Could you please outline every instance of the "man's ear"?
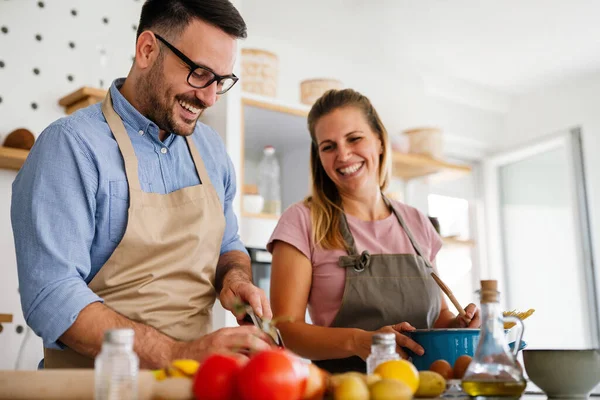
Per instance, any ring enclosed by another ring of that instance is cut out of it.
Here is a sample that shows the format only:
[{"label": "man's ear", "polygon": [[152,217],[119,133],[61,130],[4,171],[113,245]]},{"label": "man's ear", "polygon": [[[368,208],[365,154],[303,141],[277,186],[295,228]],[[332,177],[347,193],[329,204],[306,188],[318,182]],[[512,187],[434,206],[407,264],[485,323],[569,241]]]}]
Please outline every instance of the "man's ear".
[{"label": "man's ear", "polygon": [[136,45],[136,49],[135,62],[137,67],[141,69],[145,69],[151,67],[159,55],[160,50],[158,41],[152,32],[148,31],[143,31],[140,35],[137,40]]}]

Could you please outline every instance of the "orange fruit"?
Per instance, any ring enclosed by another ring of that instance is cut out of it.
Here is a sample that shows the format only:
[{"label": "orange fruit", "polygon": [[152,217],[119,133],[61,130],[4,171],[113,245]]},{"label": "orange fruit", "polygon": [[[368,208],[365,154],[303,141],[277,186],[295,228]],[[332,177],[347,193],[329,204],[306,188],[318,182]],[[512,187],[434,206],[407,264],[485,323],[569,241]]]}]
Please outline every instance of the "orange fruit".
[{"label": "orange fruit", "polygon": [[414,395],[419,385],[419,375],[418,371],[414,365],[408,361],[400,359],[402,360],[390,360],[378,365],[373,373],[378,375],[383,379],[396,379],[406,384],[411,390]]}]

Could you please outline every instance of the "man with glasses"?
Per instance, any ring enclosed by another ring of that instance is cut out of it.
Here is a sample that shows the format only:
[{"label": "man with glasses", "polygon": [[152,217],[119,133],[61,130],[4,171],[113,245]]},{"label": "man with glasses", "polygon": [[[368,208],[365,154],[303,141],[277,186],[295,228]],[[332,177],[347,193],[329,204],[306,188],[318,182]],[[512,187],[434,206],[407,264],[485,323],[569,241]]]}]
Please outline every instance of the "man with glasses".
[{"label": "man with glasses", "polygon": [[143,368],[159,368],[178,358],[202,359],[212,352],[247,353],[269,348],[273,344],[269,337],[252,326],[225,328],[211,333],[211,313],[217,294],[223,306],[242,318],[236,310],[236,302],[249,303],[257,315],[270,319],[272,313],[264,292],[252,284],[250,260],[237,234],[237,221],[231,206],[237,188],[232,164],[218,134],[197,119],[239,80],[232,72],[237,51],[237,39],[246,37],[246,24],[229,0],[147,0],[143,6],[137,35],[135,59],[127,78],[115,80],[102,104],[93,105],[57,121],[44,130],[14,182],[11,213],[16,248],[22,306],[26,321],[44,341],[44,368],[92,367],[106,329],[129,328],[135,330],[135,348]]}]

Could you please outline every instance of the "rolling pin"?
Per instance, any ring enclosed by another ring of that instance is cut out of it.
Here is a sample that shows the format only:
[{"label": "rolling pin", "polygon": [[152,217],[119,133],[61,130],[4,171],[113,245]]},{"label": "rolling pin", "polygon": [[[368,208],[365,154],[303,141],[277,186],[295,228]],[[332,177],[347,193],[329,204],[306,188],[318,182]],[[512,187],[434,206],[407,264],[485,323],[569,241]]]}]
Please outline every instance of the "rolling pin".
[{"label": "rolling pin", "polygon": [[[52,370],[26,371],[0,371],[0,400],[6,400],[94,400],[94,369],[54,369]],[[192,385],[192,379],[186,378],[169,378],[161,381],[157,381],[151,371],[144,370],[139,372],[138,381],[138,388],[139,400],[156,400],[160,399],[179,400],[193,400]]]}]

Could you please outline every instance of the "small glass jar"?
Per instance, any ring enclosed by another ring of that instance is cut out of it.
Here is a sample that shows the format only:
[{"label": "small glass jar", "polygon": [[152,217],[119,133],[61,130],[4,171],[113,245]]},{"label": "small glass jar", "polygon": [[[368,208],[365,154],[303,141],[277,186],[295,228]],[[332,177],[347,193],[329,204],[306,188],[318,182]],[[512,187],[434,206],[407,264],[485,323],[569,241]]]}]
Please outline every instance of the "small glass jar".
[{"label": "small glass jar", "polygon": [[372,374],[379,364],[391,360],[397,360],[402,359],[396,350],[396,339],[394,333],[377,333],[372,336],[371,352],[366,361],[367,365],[367,374]]},{"label": "small glass jar", "polygon": [[101,351],[97,356],[95,360],[95,400],[133,400],[138,399],[138,382],[139,360],[137,354],[133,351],[134,333],[133,329],[115,329],[105,331],[104,339]]}]

